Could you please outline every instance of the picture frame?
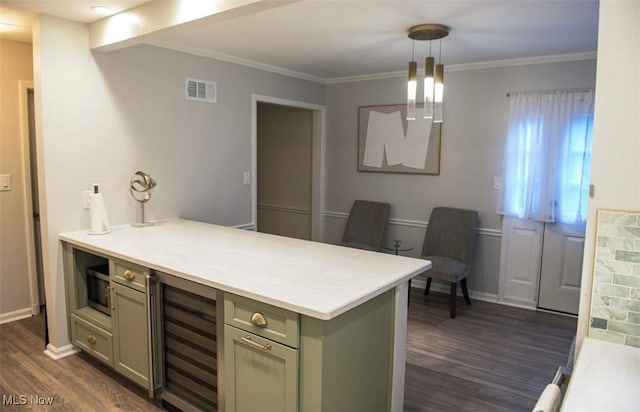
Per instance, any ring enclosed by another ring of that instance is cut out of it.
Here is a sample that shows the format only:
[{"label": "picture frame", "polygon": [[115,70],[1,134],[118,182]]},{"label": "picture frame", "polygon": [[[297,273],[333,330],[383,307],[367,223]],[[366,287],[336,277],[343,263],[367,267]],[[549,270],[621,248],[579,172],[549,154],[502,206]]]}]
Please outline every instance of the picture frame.
[{"label": "picture frame", "polygon": [[358,108],[358,171],[365,172],[403,173],[407,174],[440,175],[440,159],[442,123],[434,123],[429,119],[424,119],[421,115],[423,106],[418,104],[416,110],[417,114],[416,119],[410,121],[406,119],[406,105],[402,104],[395,105],[363,106]]}]

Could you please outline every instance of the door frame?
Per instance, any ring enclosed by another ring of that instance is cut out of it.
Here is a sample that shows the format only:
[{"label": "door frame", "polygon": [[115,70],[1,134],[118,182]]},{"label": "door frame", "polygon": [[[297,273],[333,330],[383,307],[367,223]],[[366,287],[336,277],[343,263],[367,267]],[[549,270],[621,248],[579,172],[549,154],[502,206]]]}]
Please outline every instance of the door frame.
[{"label": "door frame", "polygon": [[311,240],[321,241],[323,237],[322,224],[322,212],[324,205],[325,189],[324,191],[325,173],[326,121],[326,107],[322,105],[256,94],[252,94],[252,121],[251,156],[252,224],[253,230],[257,232],[257,121],[258,103],[268,103],[297,108],[312,110],[312,173],[311,192],[312,196],[311,203]]},{"label": "door frame", "polygon": [[[21,151],[22,160],[23,188],[23,199],[25,206],[23,217],[25,231],[27,259],[27,266],[26,271],[29,279],[30,295],[30,299],[32,314],[36,315],[40,313],[40,303],[36,265],[36,256],[34,232],[32,196],[30,159],[28,105],[28,94],[29,90],[34,90],[34,86],[32,81],[24,81],[20,80],[18,85],[19,89],[19,108]],[[30,148],[34,150],[37,148]]]}]

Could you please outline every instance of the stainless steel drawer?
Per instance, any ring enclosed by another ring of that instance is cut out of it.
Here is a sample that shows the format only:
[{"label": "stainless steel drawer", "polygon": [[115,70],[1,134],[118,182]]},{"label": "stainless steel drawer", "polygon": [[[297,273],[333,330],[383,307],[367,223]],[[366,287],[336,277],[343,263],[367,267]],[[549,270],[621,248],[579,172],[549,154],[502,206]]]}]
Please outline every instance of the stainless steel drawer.
[{"label": "stainless steel drawer", "polygon": [[224,310],[225,323],[263,337],[289,346],[295,348],[299,348],[299,316],[297,313],[236,295],[225,293],[225,312]]},{"label": "stainless steel drawer", "polygon": [[117,282],[128,286],[141,292],[145,292],[145,278],[149,273],[149,269],[130,263],[112,259],[110,262],[110,279]]},{"label": "stainless steel drawer", "polygon": [[112,334],[97,327],[82,319],[74,314],[71,314],[72,343],[84,350],[113,368],[113,355]]}]

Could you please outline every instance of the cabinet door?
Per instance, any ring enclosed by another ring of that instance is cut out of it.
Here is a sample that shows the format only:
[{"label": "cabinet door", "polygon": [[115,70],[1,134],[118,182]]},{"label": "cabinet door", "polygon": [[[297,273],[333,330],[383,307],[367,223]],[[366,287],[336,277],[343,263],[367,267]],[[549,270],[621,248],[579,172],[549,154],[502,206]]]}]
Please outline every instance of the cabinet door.
[{"label": "cabinet door", "polygon": [[111,282],[112,294],[113,345],[114,359],[114,368],[123,375],[142,386],[148,389],[149,355],[147,329],[146,298],[144,293],[138,291],[115,282]]},{"label": "cabinet door", "polygon": [[241,330],[225,324],[225,380],[226,408],[231,411],[296,411],[298,407],[298,350],[289,347]]}]

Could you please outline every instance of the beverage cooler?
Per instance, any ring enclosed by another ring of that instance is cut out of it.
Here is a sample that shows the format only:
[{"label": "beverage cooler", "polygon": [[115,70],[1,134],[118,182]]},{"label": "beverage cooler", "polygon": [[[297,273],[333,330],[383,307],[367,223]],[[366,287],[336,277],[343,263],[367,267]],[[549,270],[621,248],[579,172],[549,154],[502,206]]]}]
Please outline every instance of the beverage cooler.
[{"label": "beverage cooler", "polygon": [[216,411],[223,408],[223,397],[218,385],[222,361],[217,355],[223,353],[222,346],[223,323],[222,319],[223,302],[222,293],[213,288],[165,274],[157,271],[149,285],[151,338],[152,368],[151,372],[154,380],[153,395],[184,411]]}]

